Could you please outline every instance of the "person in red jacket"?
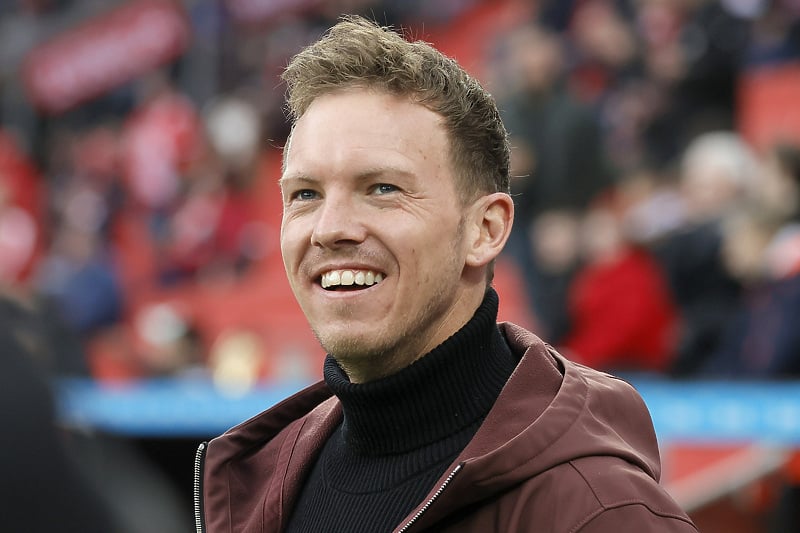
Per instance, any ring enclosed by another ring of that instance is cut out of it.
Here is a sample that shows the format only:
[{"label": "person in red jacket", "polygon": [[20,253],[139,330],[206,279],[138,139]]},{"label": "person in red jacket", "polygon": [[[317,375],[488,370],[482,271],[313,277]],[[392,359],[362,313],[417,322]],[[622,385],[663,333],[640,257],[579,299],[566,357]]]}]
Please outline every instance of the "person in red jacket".
[{"label": "person in red jacket", "polygon": [[696,533],[693,523],[659,484],[658,443],[643,400],[626,382],[566,360],[532,334],[513,324],[497,324],[498,296],[491,286],[493,265],[508,239],[515,209],[509,192],[509,143],[494,100],[463,68],[424,42],[408,42],[401,35],[358,17],[346,17],[318,41],[295,56],[285,72],[294,127],[285,149],[280,183],[284,205],[280,245],[290,286],[325,351],[324,380],[200,447],[196,460],[197,530],[213,532],[478,532],[601,533],[618,531]]},{"label": "person in red jacket", "polygon": [[597,206],[588,212],[585,218],[584,254],[586,262],[573,279],[568,296],[568,308],[570,329],[560,346],[575,360],[597,369],[627,371],[667,371],[675,348],[677,315],[666,280],[659,266],[646,249],[634,245],[626,239],[619,219],[611,207]]}]

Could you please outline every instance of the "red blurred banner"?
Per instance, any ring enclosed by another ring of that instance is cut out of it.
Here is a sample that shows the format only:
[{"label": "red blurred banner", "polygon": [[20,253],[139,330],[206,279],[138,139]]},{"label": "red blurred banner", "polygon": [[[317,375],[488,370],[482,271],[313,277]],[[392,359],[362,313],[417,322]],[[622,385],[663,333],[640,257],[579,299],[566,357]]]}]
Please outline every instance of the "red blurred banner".
[{"label": "red blurred banner", "polygon": [[800,143],[800,62],[793,61],[783,64],[748,70],[741,75],[738,90],[738,128],[746,140],[759,151],[765,151],[778,142]]},{"label": "red blurred banner", "polygon": [[183,10],[171,0],[135,0],[88,21],[34,48],[24,59],[22,76],[30,98],[37,107],[47,112],[58,113],[99,95],[173,59],[185,50],[190,38],[190,28]]},{"label": "red blurred banner", "polygon": [[314,7],[322,1],[320,0],[224,0],[225,6],[232,19],[239,23],[249,25],[263,23],[267,22],[283,14],[301,11]]}]

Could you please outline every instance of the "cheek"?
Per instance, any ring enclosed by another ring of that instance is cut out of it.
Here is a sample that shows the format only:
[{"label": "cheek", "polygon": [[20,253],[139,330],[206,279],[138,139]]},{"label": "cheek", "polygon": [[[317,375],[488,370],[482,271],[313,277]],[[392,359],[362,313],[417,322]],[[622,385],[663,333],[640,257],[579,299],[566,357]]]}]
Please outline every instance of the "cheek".
[{"label": "cheek", "polygon": [[291,219],[284,219],[282,222],[280,236],[280,244],[282,252],[285,253],[295,250],[304,242],[302,225],[297,220]]},{"label": "cheek", "polygon": [[302,253],[299,241],[290,233],[284,233],[281,237],[280,246],[283,263],[287,272],[290,276],[298,271],[302,257]]},{"label": "cheek", "polygon": [[287,232],[286,228],[282,226],[280,236],[280,249],[282,254],[285,259],[290,248],[290,236]]}]

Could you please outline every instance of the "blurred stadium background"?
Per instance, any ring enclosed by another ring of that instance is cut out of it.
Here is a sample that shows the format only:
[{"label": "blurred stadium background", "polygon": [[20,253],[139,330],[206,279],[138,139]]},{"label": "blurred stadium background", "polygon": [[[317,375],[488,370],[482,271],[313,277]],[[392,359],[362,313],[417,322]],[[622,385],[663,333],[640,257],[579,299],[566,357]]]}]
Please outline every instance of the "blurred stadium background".
[{"label": "blurred stadium background", "polygon": [[800,377],[800,3],[796,0],[329,0],[0,0],[0,321],[21,339],[52,388],[62,443],[127,531],[187,531],[191,526],[192,459],[195,446],[319,377],[322,354],[287,286],[278,246],[281,206],[276,182],[287,131],[279,73],[291,55],[321,34],[341,13],[360,13],[431,43],[458,60],[496,96],[512,139],[517,224],[496,276],[502,318],[527,326],[576,360],[626,376],[639,388],[651,409],[663,451],[664,482],[705,532],[800,532]]}]

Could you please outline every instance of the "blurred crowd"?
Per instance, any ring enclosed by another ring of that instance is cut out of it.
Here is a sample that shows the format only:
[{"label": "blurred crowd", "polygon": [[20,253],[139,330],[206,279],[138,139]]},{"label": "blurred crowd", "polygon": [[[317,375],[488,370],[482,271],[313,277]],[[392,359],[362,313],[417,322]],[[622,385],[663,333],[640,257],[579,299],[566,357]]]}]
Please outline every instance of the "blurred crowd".
[{"label": "blurred crowd", "polygon": [[[787,1],[706,1],[688,0],[617,2],[611,1],[544,2],[535,19],[501,36],[491,67],[493,84],[513,140],[518,214],[517,234],[510,251],[522,266],[543,337],[587,364],[604,369],[650,371],[684,377],[774,378],[800,375],[800,195],[800,129],[785,127],[779,113],[792,115],[800,100],[774,112],[752,109],[763,104],[758,84],[776,86],[784,72],[796,72],[800,55],[800,3]],[[789,90],[800,95],[800,77],[789,80]]]},{"label": "blurred crowd", "polygon": [[[606,370],[651,372],[678,377],[790,377],[800,375],[800,158],[800,86],[800,3],[794,0],[451,0],[442,2],[357,0],[270,2],[255,0],[136,0],[170,6],[185,22],[190,38],[157,65],[56,108],[21,72],[34,72],[46,58],[40,48],[88,23],[136,1],[19,0],[0,4],[0,316],[24,336],[48,369],[59,375],[88,375],[107,380],[163,376],[209,375],[235,392],[263,378],[307,378],[318,374],[318,349],[285,282],[277,243],[281,206],[276,184],[287,129],[278,74],[290,56],[344,13],[362,13],[432,42],[464,63],[496,97],[512,140],[516,223],[504,260],[511,285],[524,296],[539,335],[579,361]],[[774,98],[775,87],[786,87],[784,103]]]}]

